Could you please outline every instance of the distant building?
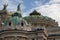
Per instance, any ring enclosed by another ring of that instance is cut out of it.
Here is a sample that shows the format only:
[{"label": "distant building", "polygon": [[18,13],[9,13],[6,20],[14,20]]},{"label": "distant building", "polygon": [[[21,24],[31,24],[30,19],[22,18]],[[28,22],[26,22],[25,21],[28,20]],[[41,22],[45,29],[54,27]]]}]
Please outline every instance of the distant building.
[{"label": "distant building", "polygon": [[1,10],[0,11],[0,40],[60,40],[60,27],[58,27],[58,23],[54,20],[49,17],[41,15],[41,13],[38,13],[35,9],[32,13],[31,12],[29,16],[22,17],[20,8],[20,4],[18,5],[17,10],[16,12],[9,12],[6,10],[7,6],[6,4],[5,4],[3,9]]}]

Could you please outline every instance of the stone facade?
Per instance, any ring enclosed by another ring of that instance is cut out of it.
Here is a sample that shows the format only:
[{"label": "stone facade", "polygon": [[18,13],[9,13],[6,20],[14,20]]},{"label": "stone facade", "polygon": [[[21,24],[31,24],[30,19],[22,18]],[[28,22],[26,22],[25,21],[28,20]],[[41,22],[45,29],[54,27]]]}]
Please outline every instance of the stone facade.
[{"label": "stone facade", "polygon": [[[18,5],[17,10],[16,12],[9,12],[6,10],[7,6],[5,3],[3,10],[0,10],[0,40],[60,40],[60,27],[58,27],[58,23],[54,20],[46,16],[44,16],[40,14],[35,10],[31,13],[30,14],[29,16],[23,17],[22,18],[20,7],[19,9],[20,4]],[[11,14],[10,15],[10,13],[11,13]]]},{"label": "stone facade", "polygon": [[47,40],[47,34],[43,31],[45,30],[41,29],[34,31],[30,31],[20,30],[14,29],[16,30],[2,30],[0,33],[0,40],[43,40],[43,39]]}]

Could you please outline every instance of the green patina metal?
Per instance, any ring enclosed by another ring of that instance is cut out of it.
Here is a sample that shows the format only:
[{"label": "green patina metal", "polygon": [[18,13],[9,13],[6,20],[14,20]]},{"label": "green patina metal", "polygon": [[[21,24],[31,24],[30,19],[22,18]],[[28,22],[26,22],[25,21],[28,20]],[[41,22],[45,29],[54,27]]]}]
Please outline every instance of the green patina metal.
[{"label": "green patina metal", "polygon": [[15,17],[9,17],[9,19],[3,21],[4,25],[7,25],[9,22],[10,19],[10,23],[11,22],[15,25],[19,24],[20,20],[21,21],[19,17],[17,16],[13,16]]},{"label": "green patina metal", "polygon": [[[11,16],[7,18],[8,19],[3,21],[3,22],[6,26],[10,20],[14,25],[15,25],[19,24],[21,21],[21,14],[20,14],[16,12],[15,13],[11,15]],[[52,20],[50,17],[44,16],[40,14],[35,11],[31,13],[30,16],[24,17],[23,18],[27,20],[30,19],[28,20],[33,19],[37,19],[48,20]],[[35,13],[36,13],[36,14],[35,15]]]},{"label": "green patina metal", "polygon": [[38,19],[49,20],[53,20],[49,17],[41,15],[41,13],[40,13],[35,10],[31,13],[30,14],[30,15],[26,17],[23,18],[26,19]]},{"label": "green patina metal", "polygon": [[16,12],[12,15],[12,17],[15,16],[22,17],[21,14],[20,14]]},{"label": "green patina metal", "polygon": [[30,12],[30,16],[35,15],[42,15],[40,13],[35,10],[31,13]]},{"label": "green patina metal", "polygon": [[21,16],[22,15],[16,12],[10,17],[12,18],[10,18],[14,25],[20,24],[19,23],[21,18],[20,18]]},{"label": "green patina metal", "polygon": [[36,18],[41,19],[52,20],[51,18],[46,16],[40,15],[34,15],[30,16],[24,17],[24,19],[31,19],[35,18],[36,20]]},{"label": "green patina metal", "polygon": [[4,24],[2,25],[6,26],[8,22],[9,21],[5,20],[3,22]]},{"label": "green patina metal", "polygon": [[15,17],[12,17],[11,21],[16,25],[20,22],[20,18],[17,16],[13,16]]},{"label": "green patina metal", "polygon": [[9,21],[13,23],[15,25],[19,24],[19,23],[21,20],[20,21],[21,17],[20,19],[21,15],[20,15],[16,12],[17,13],[15,13],[11,16],[7,18],[8,19],[3,21],[4,25],[6,25],[10,22]]}]

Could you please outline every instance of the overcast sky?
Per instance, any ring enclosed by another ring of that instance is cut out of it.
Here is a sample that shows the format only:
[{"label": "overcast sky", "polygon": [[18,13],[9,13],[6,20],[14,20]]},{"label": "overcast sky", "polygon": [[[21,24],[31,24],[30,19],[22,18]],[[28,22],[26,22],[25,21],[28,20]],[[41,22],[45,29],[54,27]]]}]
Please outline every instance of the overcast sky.
[{"label": "overcast sky", "polygon": [[51,17],[51,18],[56,20],[59,24],[60,26],[60,0],[0,0],[0,11],[3,7],[3,4],[7,3],[8,5],[7,10],[10,11],[16,11],[17,6],[20,2],[21,3],[21,7],[22,15],[25,16],[30,15],[28,14],[34,10],[36,10],[42,14],[42,15]]}]

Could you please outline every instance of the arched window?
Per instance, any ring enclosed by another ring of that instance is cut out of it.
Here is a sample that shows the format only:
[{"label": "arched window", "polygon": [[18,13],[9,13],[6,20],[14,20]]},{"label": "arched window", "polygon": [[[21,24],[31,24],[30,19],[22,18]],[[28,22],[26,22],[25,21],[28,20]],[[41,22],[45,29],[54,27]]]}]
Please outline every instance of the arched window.
[{"label": "arched window", "polygon": [[34,38],[31,39],[34,40]]},{"label": "arched window", "polygon": [[24,24],[25,23],[21,22],[21,26],[24,26]]},{"label": "arched window", "polygon": [[11,26],[11,22],[9,22],[9,26]]},{"label": "arched window", "polygon": [[44,40],[46,40],[45,38]]}]

